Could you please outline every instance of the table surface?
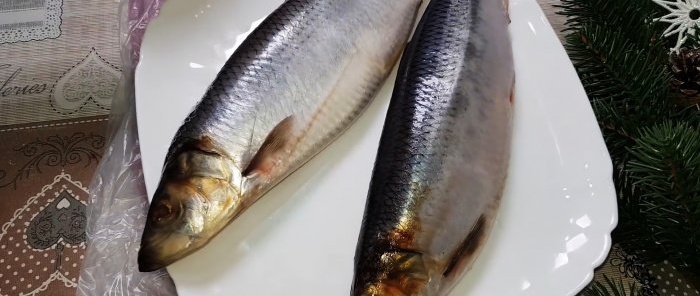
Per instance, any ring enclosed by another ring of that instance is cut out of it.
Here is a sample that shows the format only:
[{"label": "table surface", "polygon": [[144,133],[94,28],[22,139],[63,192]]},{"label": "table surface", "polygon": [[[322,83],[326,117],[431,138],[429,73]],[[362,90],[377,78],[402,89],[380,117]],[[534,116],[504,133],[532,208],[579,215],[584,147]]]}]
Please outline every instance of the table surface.
[{"label": "table surface", "polygon": [[560,37],[562,36],[561,32],[564,27],[563,25],[564,21],[564,17],[560,15],[555,15],[555,9],[553,6],[561,3],[560,0],[538,0],[538,2],[541,6],[552,26],[559,35]]}]

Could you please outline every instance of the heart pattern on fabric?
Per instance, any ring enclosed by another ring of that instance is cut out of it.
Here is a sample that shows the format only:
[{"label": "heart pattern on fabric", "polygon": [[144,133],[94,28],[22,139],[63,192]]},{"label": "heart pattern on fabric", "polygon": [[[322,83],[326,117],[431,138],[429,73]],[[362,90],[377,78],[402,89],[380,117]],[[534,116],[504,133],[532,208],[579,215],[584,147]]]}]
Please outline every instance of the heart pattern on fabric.
[{"label": "heart pattern on fabric", "polygon": [[0,296],[18,295],[33,296],[55,288],[59,285],[67,287],[77,287],[80,263],[84,257],[86,234],[86,203],[88,196],[87,189],[79,182],[72,180],[70,175],[62,173],[55,177],[52,183],[43,186],[42,191],[28,198],[24,206],[15,210],[14,216],[3,225],[0,234],[0,265]]},{"label": "heart pattern on fabric", "polygon": [[30,223],[27,229],[27,240],[30,246],[36,249],[46,249],[58,243],[60,239],[71,244],[79,244],[85,241],[86,236],[85,231],[86,220],[85,213],[85,205],[78,201],[64,190],[52,203],[41,211]]},{"label": "heart pattern on fabric", "polygon": [[56,83],[51,95],[51,104],[56,111],[63,114],[70,114],[78,111],[90,102],[95,104],[102,109],[108,109],[118,85],[120,77],[120,70],[110,64],[100,57],[96,49],[92,49],[85,58],[65,73]]},{"label": "heart pattern on fabric", "polygon": [[65,198],[64,198],[57,204],[56,208],[59,209],[61,209],[70,207],[71,203],[70,201],[69,201]]}]

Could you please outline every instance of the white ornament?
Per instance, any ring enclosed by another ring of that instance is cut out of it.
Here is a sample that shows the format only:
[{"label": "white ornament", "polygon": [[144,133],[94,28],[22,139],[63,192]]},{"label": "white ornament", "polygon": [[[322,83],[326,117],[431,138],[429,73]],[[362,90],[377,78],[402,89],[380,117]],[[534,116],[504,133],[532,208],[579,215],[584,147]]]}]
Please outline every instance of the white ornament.
[{"label": "white ornament", "polygon": [[668,14],[655,20],[661,22],[670,23],[669,27],[663,32],[663,36],[666,37],[677,34],[677,41],[675,47],[670,50],[677,52],[686,41],[689,35],[695,34],[696,28],[700,28],[700,0],[678,0],[674,1],[664,0],[651,0],[655,3],[663,7],[670,12]]}]

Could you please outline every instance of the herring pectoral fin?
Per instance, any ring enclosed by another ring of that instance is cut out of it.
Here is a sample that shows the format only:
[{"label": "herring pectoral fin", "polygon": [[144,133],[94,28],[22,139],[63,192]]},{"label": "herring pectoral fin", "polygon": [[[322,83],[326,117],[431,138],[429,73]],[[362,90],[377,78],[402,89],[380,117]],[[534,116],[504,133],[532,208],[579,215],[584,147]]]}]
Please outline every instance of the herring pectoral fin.
[{"label": "herring pectoral fin", "polygon": [[488,226],[487,223],[487,216],[482,214],[477,220],[473,226],[471,231],[456,251],[451,257],[451,259],[443,272],[443,275],[448,278],[461,273],[462,269],[466,268],[471,262],[480,248],[481,248],[486,239]]},{"label": "herring pectoral fin", "polygon": [[288,144],[291,137],[294,120],[294,116],[288,116],[277,124],[268,135],[250,162],[242,172],[243,177],[247,177],[256,173],[267,173],[271,170],[277,155],[283,151],[284,147]]}]

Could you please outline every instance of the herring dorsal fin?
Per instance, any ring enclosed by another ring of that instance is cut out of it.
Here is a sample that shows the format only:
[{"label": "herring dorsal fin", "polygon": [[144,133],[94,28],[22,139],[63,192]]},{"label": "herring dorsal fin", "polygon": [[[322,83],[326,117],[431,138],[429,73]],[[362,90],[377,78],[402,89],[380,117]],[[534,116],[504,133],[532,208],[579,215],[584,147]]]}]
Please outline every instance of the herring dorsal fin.
[{"label": "herring dorsal fin", "polygon": [[275,156],[286,146],[291,138],[294,119],[293,115],[290,115],[278,123],[270,132],[267,136],[258,150],[249,163],[242,172],[243,177],[251,176],[255,173],[266,173],[270,171],[275,160]]}]

